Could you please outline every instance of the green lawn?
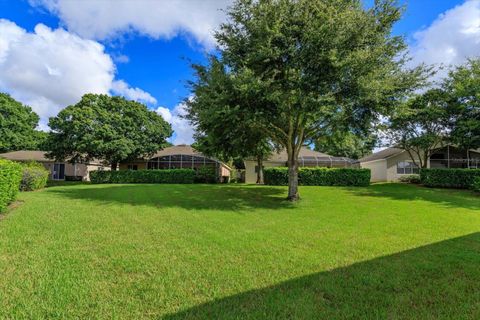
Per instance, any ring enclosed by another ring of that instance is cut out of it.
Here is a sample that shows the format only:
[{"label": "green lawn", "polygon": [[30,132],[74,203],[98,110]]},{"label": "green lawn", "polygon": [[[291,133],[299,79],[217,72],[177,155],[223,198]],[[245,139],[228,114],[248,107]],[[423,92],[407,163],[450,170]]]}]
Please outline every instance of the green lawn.
[{"label": "green lawn", "polygon": [[17,204],[0,221],[0,318],[86,318],[95,319],[116,318],[129,319],[152,318],[179,319],[360,319],[435,318],[480,319],[480,197],[466,191],[438,190],[405,185],[381,184],[365,188],[301,187],[301,203],[293,205],[282,200],[286,195],[286,188],[231,185],[77,185],[52,187],[39,192],[22,193]]}]

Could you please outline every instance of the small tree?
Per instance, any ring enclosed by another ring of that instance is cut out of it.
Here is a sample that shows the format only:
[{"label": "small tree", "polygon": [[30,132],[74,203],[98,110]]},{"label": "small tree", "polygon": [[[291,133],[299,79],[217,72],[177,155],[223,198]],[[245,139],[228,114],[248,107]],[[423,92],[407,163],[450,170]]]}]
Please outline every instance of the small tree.
[{"label": "small tree", "polygon": [[315,150],[321,152],[336,156],[349,157],[347,158],[358,159],[366,155],[370,154],[377,143],[377,138],[373,133],[369,132],[363,133],[364,132],[355,133],[348,131],[340,130],[336,130],[329,135],[325,135],[315,140],[314,144],[315,146]]},{"label": "small tree", "polygon": [[0,152],[4,152],[20,150],[34,150],[38,148],[42,133],[35,130],[39,121],[38,115],[28,106],[24,105],[10,97],[8,94],[0,93]]},{"label": "small tree", "polygon": [[118,163],[123,161],[130,160],[140,157],[147,157],[166,146],[166,140],[172,133],[171,126],[159,115],[155,112],[150,110],[144,105],[134,101],[129,101],[121,97],[113,97],[105,95],[87,94],[82,97],[81,101],[64,109],[55,118],[50,118],[49,125],[52,130],[48,140],[49,156],[58,159],[69,159],[73,162],[88,161],[94,158],[100,159],[110,163],[112,170],[116,170]]},{"label": "small tree", "polygon": [[444,86],[452,100],[451,103],[451,140],[459,146],[467,150],[468,165],[470,166],[469,149],[480,148],[480,59],[471,59],[465,64],[454,69],[449,73],[449,77],[445,81]]},{"label": "small tree", "polygon": [[450,100],[447,93],[441,89],[432,89],[422,94],[417,96],[406,102],[403,109],[400,109],[398,113],[392,116],[388,124],[387,135],[390,144],[407,151],[413,162],[418,166],[422,168],[426,168],[428,164],[428,160],[435,150],[443,146],[447,139],[449,118],[449,111]]},{"label": "small tree", "polygon": [[256,159],[258,167],[257,174],[257,183],[263,184],[263,160],[270,155],[273,149],[273,144],[269,142],[268,135],[256,125],[255,119],[248,113],[239,111],[245,106],[257,102],[240,93],[239,87],[247,84],[242,83],[242,79],[236,78],[226,72],[224,65],[216,57],[210,56],[210,66],[193,65],[197,80],[190,83],[195,98],[186,100],[187,112],[186,118],[195,126],[196,130],[195,138],[196,142],[195,147],[207,155],[215,156],[225,161],[234,158],[243,158],[252,157]]},{"label": "small tree", "polygon": [[417,88],[424,73],[424,67],[408,71],[405,66],[407,59],[403,54],[406,48],[403,38],[391,35],[392,26],[401,17],[401,10],[394,0],[378,0],[371,9],[365,9],[360,0],[286,0],[282,1],[268,0],[237,0],[227,12],[228,22],[222,25],[216,35],[222,60],[231,74],[243,84],[239,89],[242,99],[256,103],[243,104],[237,109],[237,113],[247,113],[255,122],[255,127],[266,133],[271,141],[286,149],[288,156],[289,179],[288,198],[293,201],[298,199],[298,156],[302,146],[317,139],[337,126],[341,126],[356,131],[367,131],[380,114],[386,113],[408,93]]}]

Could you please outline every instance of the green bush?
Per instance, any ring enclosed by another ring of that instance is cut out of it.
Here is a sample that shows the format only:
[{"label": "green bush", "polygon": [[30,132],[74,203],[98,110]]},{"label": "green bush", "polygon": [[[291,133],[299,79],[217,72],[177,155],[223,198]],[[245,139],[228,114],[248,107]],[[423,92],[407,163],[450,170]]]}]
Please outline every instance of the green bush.
[{"label": "green bush", "polygon": [[205,167],[200,167],[197,169],[195,177],[194,182],[199,183],[213,183],[217,182],[216,168],[212,167],[208,167],[204,166]]},{"label": "green bush", "polygon": [[49,172],[42,164],[35,162],[28,162],[22,164],[22,178],[20,186],[20,191],[31,191],[43,188],[46,186],[48,180]]},{"label": "green bush", "polygon": [[478,177],[480,177],[480,169],[422,169],[420,173],[421,181],[422,184],[428,187],[453,188],[464,189],[468,189],[473,188],[474,180]]},{"label": "green bush", "polygon": [[480,175],[479,177],[475,177],[472,187],[474,191],[479,192],[480,192]]},{"label": "green bush", "polygon": [[420,176],[417,174],[411,174],[413,175],[409,175],[401,176],[399,179],[400,182],[412,184],[419,184],[421,183]]},{"label": "green bush", "polygon": [[184,184],[194,183],[196,175],[194,169],[168,169],[164,170],[132,170],[110,171],[94,171],[90,173],[90,178],[92,183],[161,183]]},{"label": "green bush", "polygon": [[9,204],[14,201],[19,191],[20,183],[22,175],[22,168],[20,164],[11,161],[0,159],[0,212],[4,211]]},{"label": "green bush", "polygon": [[[336,168],[299,168],[299,184],[309,186],[368,186],[370,183],[371,173],[369,169]],[[284,167],[277,167],[273,168],[265,168],[264,175],[265,184],[270,185],[288,185],[288,168]]]}]

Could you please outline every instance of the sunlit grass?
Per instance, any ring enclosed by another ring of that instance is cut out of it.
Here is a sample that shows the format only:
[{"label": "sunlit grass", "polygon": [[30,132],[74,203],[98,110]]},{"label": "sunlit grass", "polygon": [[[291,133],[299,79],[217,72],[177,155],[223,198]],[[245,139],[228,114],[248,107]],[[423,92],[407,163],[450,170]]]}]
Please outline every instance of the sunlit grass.
[{"label": "sunlit grass", "polygon": [[233,185],[69,185],[52,187],[40,192],[21,193],[19,205],[0,220],[0,318],[119,318],[128,319],[149,318],[250,319],[271,318],[281,319],[342,318],[480,318],[480,197],[465,191],[437,190],[405,185],[385,184],[365,188],[301,187],[302,199],[297,205],[284,201],[286,190],[282,187],[264,187]]}]

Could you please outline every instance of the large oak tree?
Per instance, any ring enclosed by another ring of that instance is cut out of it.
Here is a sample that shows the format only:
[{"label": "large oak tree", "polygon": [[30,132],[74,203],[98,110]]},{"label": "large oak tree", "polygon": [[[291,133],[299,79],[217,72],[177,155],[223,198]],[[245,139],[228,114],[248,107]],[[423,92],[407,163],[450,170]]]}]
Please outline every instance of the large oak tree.
[{"label": "large oak tree", "polygon": [[288,200],[298,200],[298,156],[301,148],[305,143],[312,142],[339,126],[349,129],[353,132],[368,130],[380,115],[387,113],[409,93],[420,85],[424,72],[423,68],[408,70],[405,65],[408,59],[405,54],[406,46],[402,37],[391,35],[392,26],[400,19],[402,10],[394,0],[377,0],[372,8],[365,9],[361,0],[237,0],[227,11],[228,21],[221,25],[215,36],[219,44],[219,55],[228,72],[243,83],[239,91],[243,100],[255,100],[257,103],[241,105],[237,112],[246,114],[255,121],[256,126],[268,134],[269,139],[284,148],[288,155],[289,181]]},{"label": "large oak tree", "polygon": [[112,170],[116,170],[118,163],[123,161],[130,160],[140,157],[147,157],[167,146],[166,140],[172,133],[171,127],[160,115],[138,102],[126,100],[122,97],[94,94],[85,94],[77,104],[66,107],[56,117],[50,118],[49,125],[52,130],[48,140],[49,156],[58,159],[68,159],[75,162],[88,161],[95,158],[108,162],[111,166]]}]

